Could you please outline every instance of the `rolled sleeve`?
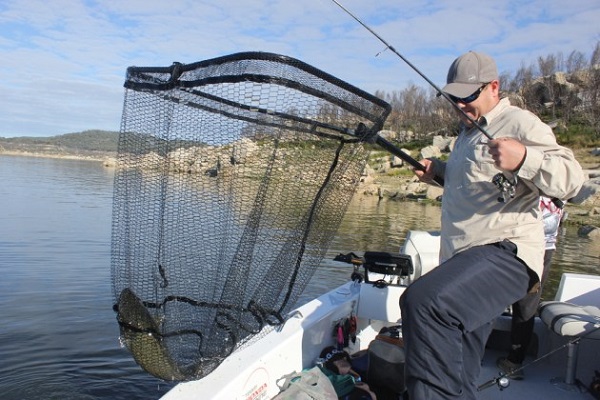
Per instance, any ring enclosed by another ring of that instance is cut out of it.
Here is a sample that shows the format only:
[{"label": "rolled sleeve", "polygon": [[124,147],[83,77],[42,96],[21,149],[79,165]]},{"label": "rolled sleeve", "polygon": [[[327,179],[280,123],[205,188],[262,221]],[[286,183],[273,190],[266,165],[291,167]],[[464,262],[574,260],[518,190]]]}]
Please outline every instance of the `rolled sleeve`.
[{"label": "rolled sleeve", "polygon": [[544,158],[544,153],[536,148],[531,147],[527,147],[527,154],[525,159],[518,172],[518,176],[522,179],[533,181],[536,175],[539,171],[541,169]]},{"label": "rolled sleeve", "polygon": [[526,158],[517,175],[522,179],[530,181],[543,193],[548,196],[566,200],[576,196],[585,180],[585,176],[580,165],[576,160],[570,149],[560,147],[549,151],[544,151],[534,147],[528,147]]}]

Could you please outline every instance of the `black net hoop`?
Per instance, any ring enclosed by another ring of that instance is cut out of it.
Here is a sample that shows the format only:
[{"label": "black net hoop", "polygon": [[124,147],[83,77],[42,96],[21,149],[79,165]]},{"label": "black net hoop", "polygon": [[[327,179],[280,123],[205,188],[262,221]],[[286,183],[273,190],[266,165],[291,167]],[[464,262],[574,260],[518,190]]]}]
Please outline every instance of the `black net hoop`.
[{"label": "black net hoop", "polygon": [[320,263],[359,182],[367,157],[364,141],[373,137],[382,127],[390,109],[387,103],[330,75],[291,57],[250,51],[186,65],[176,63],[169,67],[129,67],[127,73],[114,191],[111,268],[114,299],[122,341],[142,368],[160,379],[181,381],[203,378],[237,348],[266,333],[269,327],[281,325]]}]

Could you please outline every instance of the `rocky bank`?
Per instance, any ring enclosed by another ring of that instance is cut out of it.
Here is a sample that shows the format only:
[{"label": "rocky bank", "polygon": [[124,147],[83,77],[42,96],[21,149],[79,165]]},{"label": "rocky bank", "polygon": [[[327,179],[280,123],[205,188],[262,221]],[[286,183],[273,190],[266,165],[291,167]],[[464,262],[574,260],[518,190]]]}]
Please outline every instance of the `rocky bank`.
[{"label": "rocky bank", "polygon": [[[416,179],[409,166],[404,165],[403,161],[396,157],[384,155],[372,157],[362,179],[358,192],[363,195],[376,196],[382,201],[406,201],[404,200],[439,202],[443,194],[442,188],[423,183]],[[575,150],[575,155],[585,172],[587,179],[580,193],[566,205],[566,216],[565,223],[577,225],[581,236],[590,237],[600,240],[600,148]],[[436,137],[432,145],[417,151],[402,150],[417,159],[431,157],[446,157],[451,150],[454,142],[452,138]]]}]

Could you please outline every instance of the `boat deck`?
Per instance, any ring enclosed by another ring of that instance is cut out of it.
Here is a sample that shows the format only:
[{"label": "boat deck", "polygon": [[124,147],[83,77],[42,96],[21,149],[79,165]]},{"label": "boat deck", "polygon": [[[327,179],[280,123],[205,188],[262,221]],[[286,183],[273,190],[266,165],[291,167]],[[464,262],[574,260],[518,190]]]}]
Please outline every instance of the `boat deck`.
[{"label": "boat deck", "polygon": [[[590,400],[596,398],[587,390],[594,375],[594,369],[600,369],[600,356],[597,341],[584,339],[580,341],[577,374],[580,385],[565,385],[564,380],[566,372],[567,356],[566,340],[548,331],[547,339],[540,342],[538,354],[528,356],[525,361],[524,380],[509,380],[509,386],[502,390],[496,385],[480,391],[477,399],[486,400],[509,399],[513,400],[526,399],[561,400],[581,399]],[[481,385],[499,376],[499,370],[496,366],[496,359],[507,355],[506,348],[487,348],[482,365],[479,383]],[[538,357],[544,357],[534,362]]]}]

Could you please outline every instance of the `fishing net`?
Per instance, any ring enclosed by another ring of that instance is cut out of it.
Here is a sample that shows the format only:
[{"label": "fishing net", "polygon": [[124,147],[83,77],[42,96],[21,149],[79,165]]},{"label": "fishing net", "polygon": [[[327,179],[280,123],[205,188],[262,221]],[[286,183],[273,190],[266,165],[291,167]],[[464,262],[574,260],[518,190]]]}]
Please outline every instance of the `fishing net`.
[{"label": "fishing net", "polygon": [[163,380],[194,380],[207,375],[235,350],[282,324],[322,259],[360,179],[367,158],[364,142],[378,132],[390,110],[388,104],[334,77],[290,57],[257,52],[236,54],[187,65],[176,63],[169,67],[130,67],[127,72],[114,190],[111,267],[114,299],[122,341],[142,368]]}]

